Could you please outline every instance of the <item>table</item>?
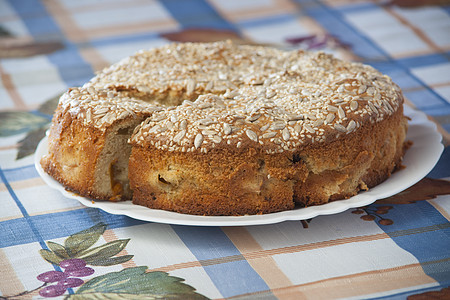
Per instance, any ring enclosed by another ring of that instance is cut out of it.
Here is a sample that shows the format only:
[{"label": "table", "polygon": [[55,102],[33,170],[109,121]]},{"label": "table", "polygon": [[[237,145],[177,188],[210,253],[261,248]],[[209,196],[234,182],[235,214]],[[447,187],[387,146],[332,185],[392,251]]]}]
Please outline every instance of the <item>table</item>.
[{"label": "table", "polygon": [[[159,296],[164,299],[302,299],[359,298],[422,299],[433,296],[450,298],[450,138],[450,7],[447,1],[420,1],[232,0],[227,1],[211,0],[167,1],[147,0],[80,1],[60,0],[0,0],[0,299],[41,299],[52,296],[71,299],[115,298],[144,299]],[[174,41],[210,41],[230,38],[248,43],[268,44],[287,49],[323,50],[345,59],[359,61],[372,65],[390,76],[402,87],[409,105],[427,114],[443,136],[444,152],[434,169],[423,179],[405,192],[361,208],[354,208],[338,214],[319,216],[312,219],[256,226],[183,226],[141,221],[121,215],[113,215],[96,208],[88,208],[47,186],[39,176],[33,163],[33,153],[48,127],[58,98],[68,87],[81,85],[92,77],[96,71],[140,49],[154,47]],[[73,279],[65,279],[64,269]]]}]

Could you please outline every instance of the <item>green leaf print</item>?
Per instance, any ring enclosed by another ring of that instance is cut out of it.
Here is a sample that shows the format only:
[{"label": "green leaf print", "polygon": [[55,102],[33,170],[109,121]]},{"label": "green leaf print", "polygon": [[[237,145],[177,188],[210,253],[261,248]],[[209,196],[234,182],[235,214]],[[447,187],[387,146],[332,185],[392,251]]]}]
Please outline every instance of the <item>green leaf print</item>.
[{"label": "green leaf print", "polygon": [[54,264],[59,265],[60,262],[64,260],[64,259],[59,256],[54,252],[46,249],[43,249],[39,250],[40,255],[48,262]]},{"label": "green leaf print", "polygon": [[149,300],[202,300],[209,299],[197,293],[187,294],[169,294],[161,295],[139,294],[112,293],[90,293],[88,294],[73,294],[68,296],[64,299],[77,300],[97,300],[101,299],[120,300],[134,300],[134,299],[138,300],[142,299]]},{"label": "green leaf print", "polygon": [[132,259],[134,255],[122,255],[124,256],[105,258],[101,258],[97,260],[92,260],[88,263],[91,265],[96,266],[109,266],[123,263]]},{"label": "green leaf print", "polygon": [[102,223],[99,223],[88,229],[81,231],[70,236],[66,239],[64,245],[66,250],[70,257],[76,257],[81,252],[85,251],[97,242],[106,229],[106,224]]},{"label": "green leaf print", "polygon": [[37,129],[49,123],[49,119],[44,117],[33,114],[29,112],[17,111],[10,112],[0,112],[0,137],[10,136],[33,130]]},{"label": "green leaf print", "polygon": [[[133,299],[125,295],[133,295],[146,296],[150,299],[208,299],[205,297],[196,293],[194,288],[182,282],[185,281],[181,278],[171,276],[164,272],[146,272],[147,266],[139,266],[141,267],[127,268],[118,272],[113,272],[93,278],[80,287],[74,295],[85,296],[85,299],[89,299],[88,295],[94,296],[94,294],[103,296],[108,295],[116,295],[111,299],[118,299],[125,296],[125,299]],[[69,295],[68,299],[76,299]]]},{"label": "green leaf print", "polygon": [[[208,298],[196,292],[195,288],[185,283],[183,278],[175,277],[161,271],[147,272],[148,266],[142,266],[125,268],[120,271],[107,273],[93,278],[83,283],[84,279],[77,278],[93,275],[97,270],[87,266],[109,266],[122,264],[132,259],[133,255],[114,256],[124,250],[130,239],[115,240],[98,246],[93,247],[106,230],[106,224],[99,223],[91,227],[69,236],[65,240],[64,245],[50,241],[46,242],[49,249],[38,250],[43,259],[52,264],[59,265],[62,271],[50,271],[50,273],[57,273],[66,272],[70,278],[74,294],[66,294],[67,290],[55,290],[53,286],[45,283],[39,287],[7,297],[12,298],[19,296],[28,295],[38,290],[41,297],[52,297],[65,294],[65,299],[75,300],[90,299],[149,299],[204,300]],[[45,272],[37,275],[37,280],[44,275],[49,272]]]},{"label": "green leaf print", "polygon": [[89,249],[78,254],[77,257],[84,260],[88,263],[91,264],[92,261],[97,261],[103,259],[109,258],[117,254],[124,249],[129,241],[129,239],[123,239],[125,240],[120,240],[109,242],[105,244],[95,248]]},{"label": "green leaf print", "polygon": [[45,133],[48,128],[49,127],[46,126],[33,130],[27,133],[27,134],[23,139],[18,142],[19,148],[16,158],[16,160],[18,160],[34,153],[39,143],[45,135]]},{"label": "green leaf print", "polygon": [[67,259],[70,258],[66,251],[65,247],[59,244],[54,242],[49,241],[48,240],[47,245],[51,251],[52,251],[59,257],[63,259]]}]

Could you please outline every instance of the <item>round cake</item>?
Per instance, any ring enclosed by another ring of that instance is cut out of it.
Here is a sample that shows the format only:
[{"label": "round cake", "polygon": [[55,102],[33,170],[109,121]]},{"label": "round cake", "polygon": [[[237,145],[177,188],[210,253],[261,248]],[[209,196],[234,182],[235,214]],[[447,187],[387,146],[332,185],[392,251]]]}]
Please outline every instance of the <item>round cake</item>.
[{"label": "round cake", "polygon": [[322,52],[284,51],[264,46],[242,45],[227,42],[173,44],[137,53],[105,69],[81,88],[72,88],[61,97],[49,135],[49,152],[41,161],[44,170],[70,190],[93,199],[115,201],[132,199],[133,203],[151,208],[200,215],[231,215],[262,214],[321,204],[350,197],[382,182],[400,165],[406,146],[407,119],[403,114],[403,96],[401,90],[389,77],[366,65],[342,61]]}]

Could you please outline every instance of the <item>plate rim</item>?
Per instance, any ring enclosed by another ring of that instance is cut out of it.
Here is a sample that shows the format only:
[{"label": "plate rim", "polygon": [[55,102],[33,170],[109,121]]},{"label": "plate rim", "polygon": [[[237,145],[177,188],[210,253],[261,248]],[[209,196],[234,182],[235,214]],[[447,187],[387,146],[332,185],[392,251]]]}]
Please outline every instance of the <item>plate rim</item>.
[{"label": "plate rim", "polygon": [[[34,160],[35,166],[39,175],[49,187],[60,191],[65,197],[73,199],[88,207],[98,208],[115,215],[124,215],[139,220],[166,224],[196,226],[242,226],[276,224],[285,221],[297,221],[310,219],[317,216],[335,214],[357,207],[368,205],[376,201],[396,194],[410,187],[426,176],[437,163],[444,149],[442,142],[442,137],[434,123],[428,119],[425,113],[405,105],[405,115],[411,118],[409,122],[409,128],[418,127],[423,130],[411,133],[408,129],[407,139],[413,140],[413,145],[407,151],[403,160],[407,160],[408,154],[415,150],[421,152],[425,147],[429,151],[433,151],[430,157],[426,157],[425,162],[418,162],[419,166],[413,165],[394,173],[385,181],[367,191],[361,192],[348,199],[335,201],[320,205],[260,215],[230,216],[211,216],[191,215],[157,209],[153,209],[131,203],[131,200],[119,202],[99,201],[83,197],[65,189],[63,185],[55,180],[43,170],[40,163],[41,157],[47,153],[47,145],[48,139],[46,135],[39,143],[35,153]],[[383,187],[388,186],[390,182],[401,180],[397,178],[407,173],[412,178],[405,183],[383,192]],[[407,170],[414,167],[417,171],[413,174]],[[426,138],[426,142],[418,143],[420,138]]]}]

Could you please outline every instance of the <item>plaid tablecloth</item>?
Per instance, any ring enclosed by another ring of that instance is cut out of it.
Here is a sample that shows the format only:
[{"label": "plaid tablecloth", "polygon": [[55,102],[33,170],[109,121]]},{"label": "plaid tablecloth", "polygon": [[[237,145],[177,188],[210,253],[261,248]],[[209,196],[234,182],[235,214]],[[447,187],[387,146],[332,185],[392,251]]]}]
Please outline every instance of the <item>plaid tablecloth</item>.
[{"label": "plaid tablecloth", "polygon": [[0,0],[0,299],[44,298],[54,296],[82,299],[148,299],[152,297],[166,299],[295,299],[366,298],[419,299],[435,296],[450,298],[450,150],[447,146],[437,165],[426,178],[405,192],[362,208],[301,221],[289,221],[271,225],[238,227],[208,227],[171,225],[146,222],[86,207],[48,187],[38,175],[33,163],[33,156],[37,143],[44,135],[59,96],[69,87],[83,85],[98,70],[140,49],[154,47],[174,41],[211,41],[221,39],[238,39],[243,42],[268,44],[287,49],[300,48],[330,52],[344,59],[359,61],[372,65],[393,78],[402,88],[411,105],[424,112],[438,124],[446,147],[449,141],[450,117],[450,8],[447,1],[385,1],[195,0],[111,0],[88,1],[54,0]]}]

